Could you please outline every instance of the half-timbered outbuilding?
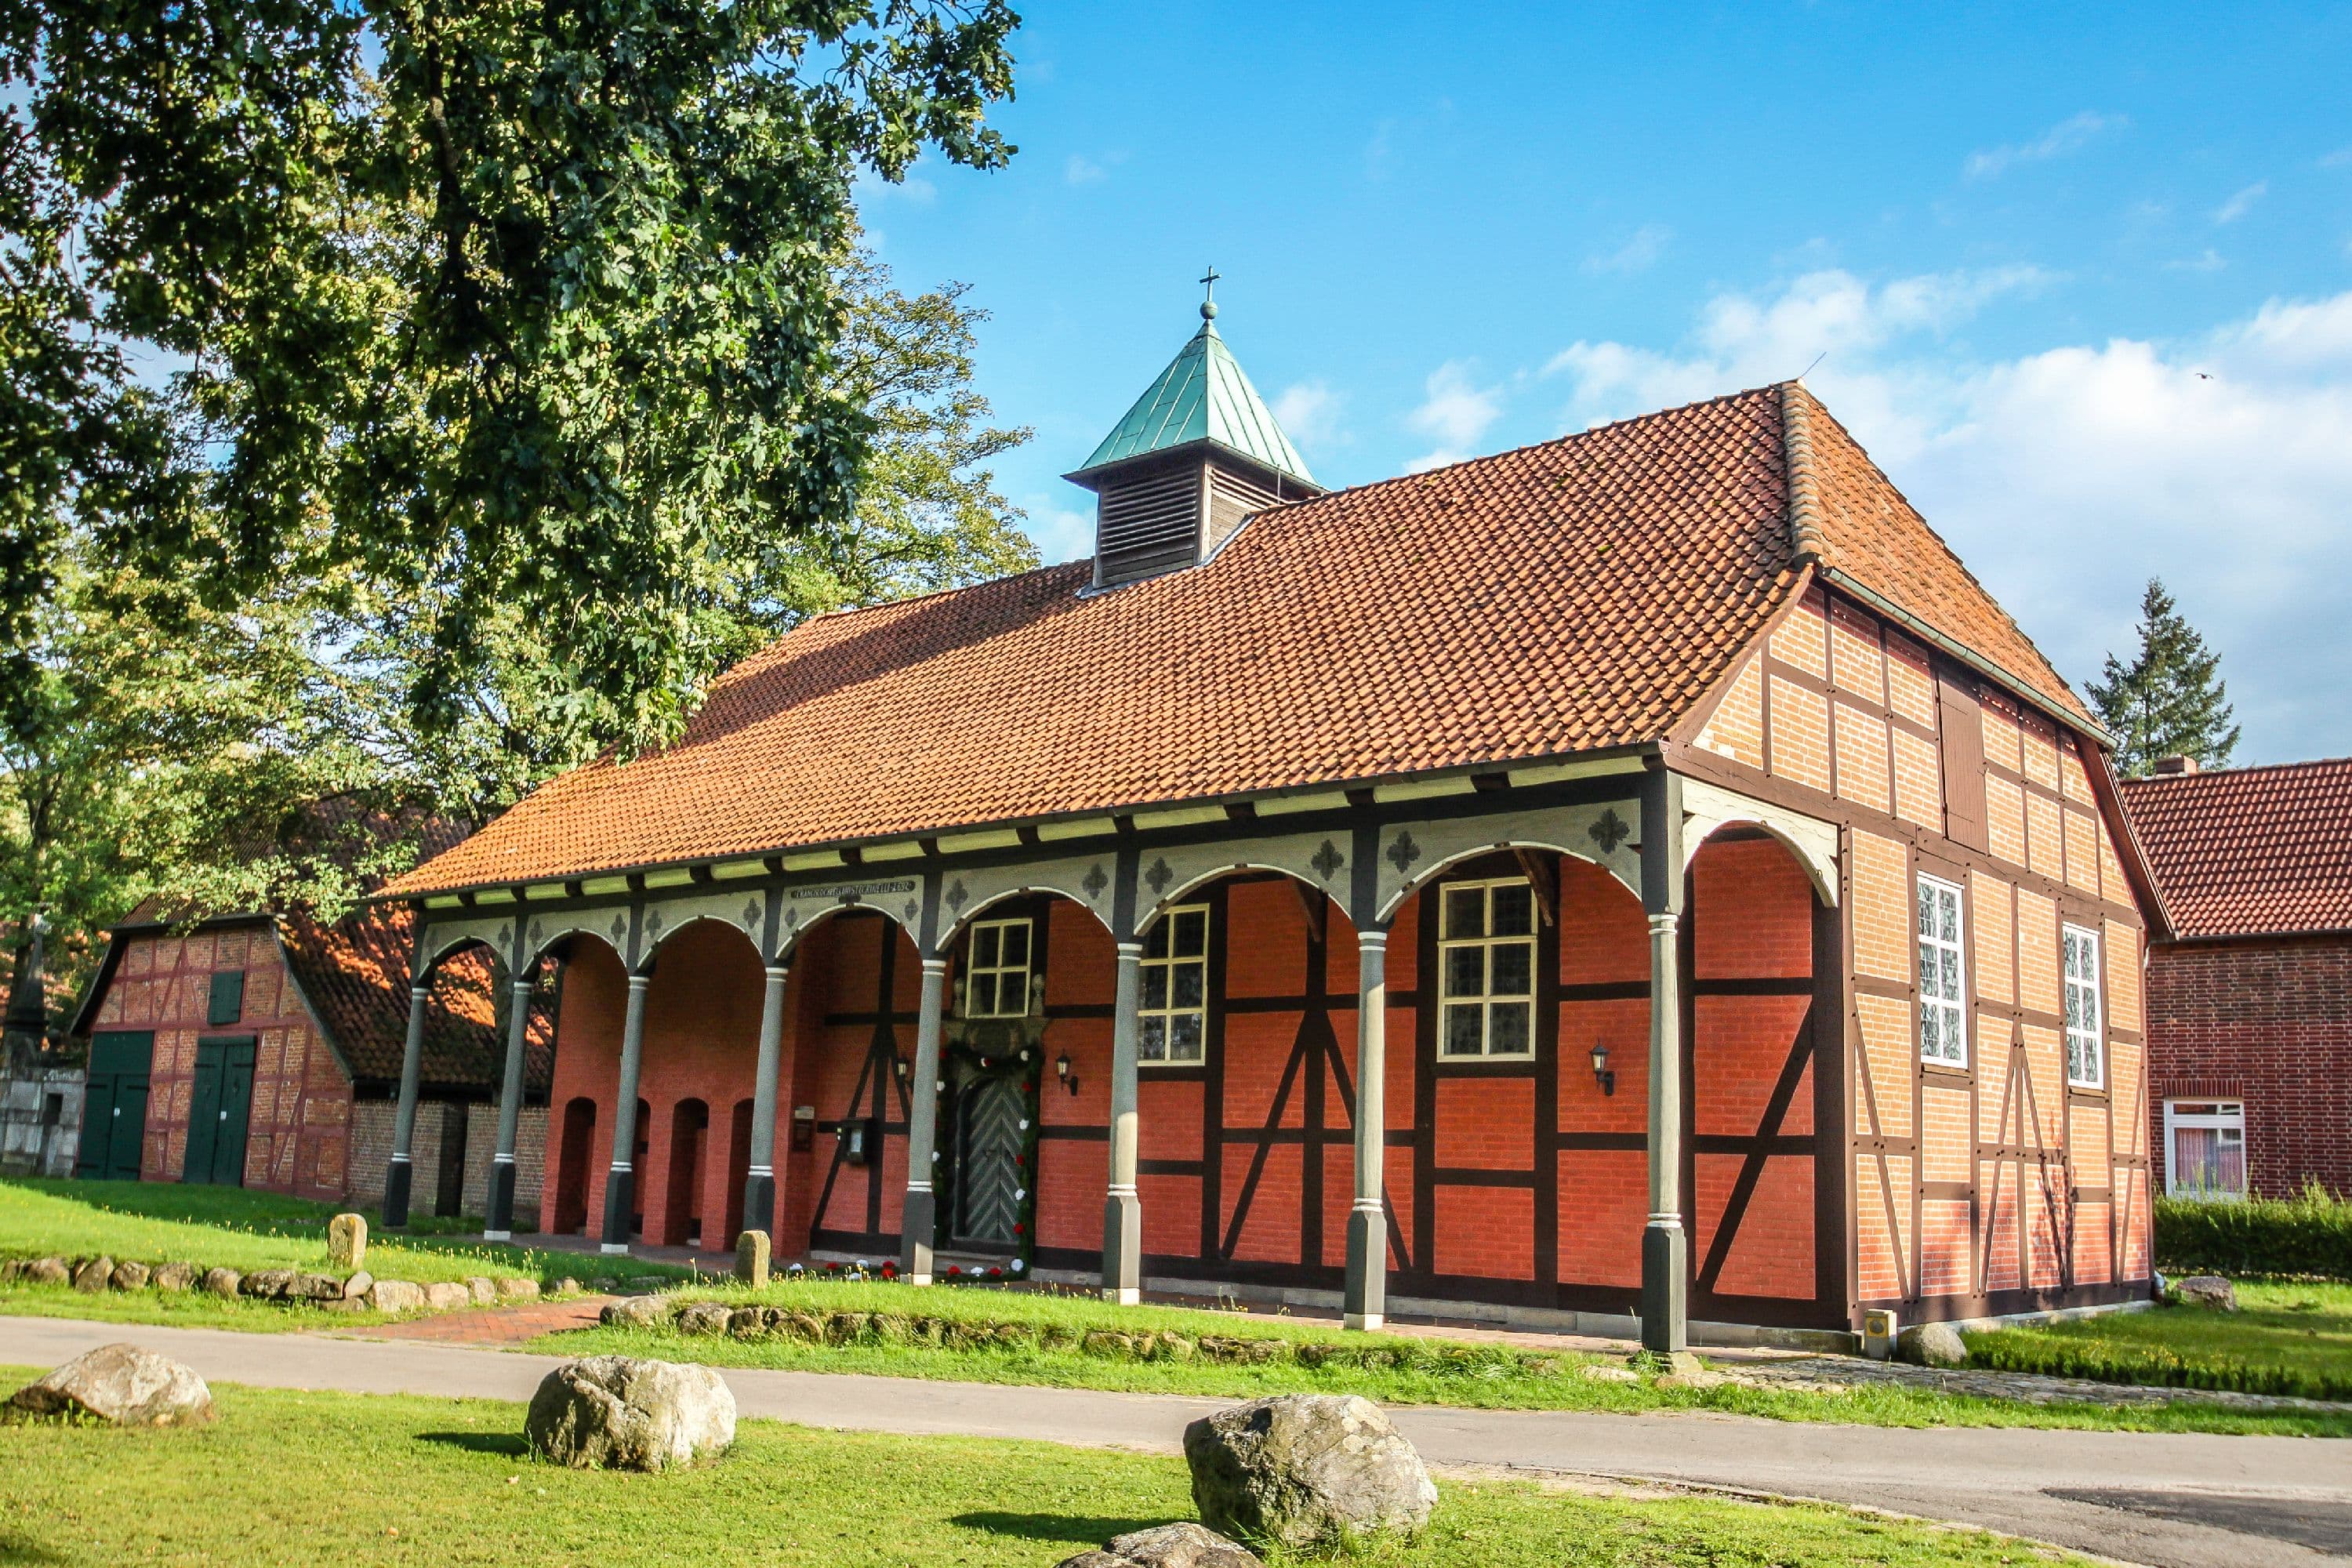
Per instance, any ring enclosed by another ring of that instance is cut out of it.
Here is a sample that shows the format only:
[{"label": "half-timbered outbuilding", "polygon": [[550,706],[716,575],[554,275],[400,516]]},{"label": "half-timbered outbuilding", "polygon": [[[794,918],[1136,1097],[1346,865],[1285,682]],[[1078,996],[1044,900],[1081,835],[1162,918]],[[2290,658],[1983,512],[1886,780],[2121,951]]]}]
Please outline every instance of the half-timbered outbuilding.
[{"label": "half-timbered outbuilding", "polygon": [[1207,321],[1075,478],[1099,498],[1096,557],[955,591],[814,618],[723,677],[676,745],[572,771],[389,889],[423,911],[418,973],[471,942],[565,969],[543,1181],[548,1222],[619,1248],[772,1228],[782,1251],[898,1256],[916,1280],[957,1263],[1099,1283],[1116,1300],[1155,1287],[1290,1293],[1376,1325],[1389,1310],[1471,1311],[1642,1332],[1654,1346],[1764,1328],[1850,1331],[1870,1307],[1949,1320],[2145,1298],[2150,1250],[2140,972],[2155,900],[2122,826],[2101,731],[2074,693],[1806,388],[1776,384],[1354,489],[1322,491]]}]

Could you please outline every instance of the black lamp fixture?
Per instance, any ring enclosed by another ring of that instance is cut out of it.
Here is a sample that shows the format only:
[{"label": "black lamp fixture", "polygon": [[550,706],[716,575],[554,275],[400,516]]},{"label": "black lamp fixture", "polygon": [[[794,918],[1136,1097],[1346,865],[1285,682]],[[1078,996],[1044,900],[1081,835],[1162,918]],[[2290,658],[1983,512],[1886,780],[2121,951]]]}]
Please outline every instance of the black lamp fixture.
[{"label": "black lamp fixture", "polygon": [[1073,1075],[1071,1059],[1065,1051],[1056,1058],[1055,1066],[1057,1079],[1073,1098],[1076,1095],[1079,1088],[1078,1079]]},{"label": "black lamp fixture", "polygon": [[894,1055],[895,1075],[901,1084],[908,1082],[911,1075],[911,1064],[904,1055]]},{"label": "black lamp fixture", "polygon": [[1605,1044],[1595,1044],[1591,1052],[1592,1068],[1597,1083],[1605,1096],[1613,1096],[1616,1075],[1608,1066],[1611,1052]]}]

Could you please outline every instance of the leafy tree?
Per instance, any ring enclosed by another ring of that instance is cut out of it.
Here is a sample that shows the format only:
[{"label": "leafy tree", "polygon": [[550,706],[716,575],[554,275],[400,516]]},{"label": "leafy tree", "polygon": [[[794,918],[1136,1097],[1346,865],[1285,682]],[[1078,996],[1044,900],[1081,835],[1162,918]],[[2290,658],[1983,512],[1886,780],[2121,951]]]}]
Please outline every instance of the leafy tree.
[{"label": "leafy tree", "polygon": [[[676,596],[688,626],[672,700],[683,712],[714,675],[812,614],[1005,574],[1035,565],[1035,547],[1019,528],[1024,515],[997,490],[988,462],[1028,438],[1028,430],[994,426],[987,400],[971,388],[974,330],[985,315],[963,302],[961,284],[910,296],[896,289],[888,268],[866,252],[854,251],[838,271],[847,319],[825,392],[859,410],[872,424],[869,458],[853,513],[802,531],[744,535],[731,555],[713,543],[695,577]],[[450,680],[451,721],[420,727],[403,700],[418,664],[434,657],[438,625],[457,611],[451,585],[427,583],[405,596],[356,608],[347,667],[371,683],[375,701],[365,716],[371,747],[447,817],[478,827],[546,777],[596,755],[623,723],[609,696],[577,683],[565,650],[518,606],[493,605],[476,630],[477,658]]]},{"label": "leafy tree", "polygon": [[[984,169],[1010,154],[983,111],[1010,90],[1012,10],[995,0],[0,0],[0,416],[29,416],[0,435],[0,458],[31,480],[0,514],[0,632],[21,648],[34,605],[56,591],[59,509],[72,506],[129,564],[190,591],[173,611],[214,616],[300,583],[336,584],[358,619],[411,605],[404,700],[420,733],[446,733],[462,722],[473,671],[527,634],[551,700],[574,692],[573,731],[635,747],[673,734],[728,632],[708,611],[740,593],[729,576],[782,538],[846,529],[877,431],[841,369],[846,310],[835,270],[850,240],[852,181],[864,171],[896,180],[923,150]],[[130,374],[132,359],[170,369],[159,391]]]},{"label": "leafy tree", "polygon": [[[383,761],[353,740],[352,710],[362,693],[318,656],[319,619],[298,600],[257,601],[227,615],[186,603],[179,592],[94,559],[86,535],[70,532],[52,565],[56,589],[32,615],[20,681],[0,717],[0,937],[13,949],[10,1004],[45,988],[53,1023],[60,1023],[101,946],[101,930],[148,900],[161,911],[256,909],[290,900],[336,909],[357,894],[362,879],[414,853],[369,824],[393,799]],[[47,923],[46,973],[32,939],[36,913]]]},{"label": "leafy tree", "polygon": [[2241,735],[2218,670],[2219,658],[2183,616],[2159,580],[2150,578],[2143,598],[2137,656],[2127,666],[2111,654],[2105,660],[2103,679],[2090,686],[2091,697],[2105,723],[2117,737],[2117,767],[2127,775],[2146,775],[2159,758],[2179,753],[2194,758],[2203,768],[2225,765]]}]

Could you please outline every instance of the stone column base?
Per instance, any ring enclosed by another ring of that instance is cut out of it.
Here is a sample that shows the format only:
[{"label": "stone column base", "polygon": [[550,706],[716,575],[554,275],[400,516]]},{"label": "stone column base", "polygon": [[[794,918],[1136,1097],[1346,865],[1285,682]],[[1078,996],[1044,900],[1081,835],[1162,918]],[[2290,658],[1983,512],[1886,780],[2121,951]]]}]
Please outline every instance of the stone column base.
[{"label": "stone column base", "polygon": [[626,1253],[633,1201],[633,1171],[627,1167],[615,1167],[609,1172],[604,1194],[604,1212],[601,1250],[607,1253]]},{"label": "stone column base", "polygon": [[1387,1243],[1384,1210],[1354,1208],[1349,1212],[1345,1280],[1345,1327],[1376,1331],[1384,1324]]},{"label": "stone column base", "polygon": [[382,1222],[385,1229],[404,1228],[408,1224],[413,1180],[413,1166],[407,1159],[394,1158],[388,1166],[382,1211]]},{"label": "stone column base", "polygon": [[1643,1245],[1642,1339],[1644,1349],[1664,1354],[1687,1350],[1687,1289],[1688,1268],[1687,1238],[1678,1221],[1653,1222],[1644,1229]]},{"label": "stone column base", "polygon": [[902,1274],[909,1283],[929,1284],[932,1277],[936,1213],[933,1191],[910,1187],[905,1194],[902,1209]]},{"label": "stone column base", "polygon": [[1140,1294],[1140,1201],[1132,1191],[1109,1194],[1105,1205],[1102,1291],[1104,1300],[1125,1305],[1138,1304]]}]

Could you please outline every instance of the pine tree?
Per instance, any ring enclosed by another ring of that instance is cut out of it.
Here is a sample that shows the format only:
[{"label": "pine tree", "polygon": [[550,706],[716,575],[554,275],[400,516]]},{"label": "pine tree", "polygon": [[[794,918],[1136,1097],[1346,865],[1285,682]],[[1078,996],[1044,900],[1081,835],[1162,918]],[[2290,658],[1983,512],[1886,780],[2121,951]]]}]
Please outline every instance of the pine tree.
[{"label": "pine tree", "polygon": [[2217,678],[2219,658],[2183,617],[2159,580],[2151,578],[2144,594],[2137,658],[2127,666],[2110,654],[2105,661],[2103,679],[2089,688],[2094,704],[2117,741],[2116,765],[2126,775],[2145,775],[2161,757],[2179,754],[2193,758],[2202,769],[2226,765],[2241,735],[2222,681]]}]

